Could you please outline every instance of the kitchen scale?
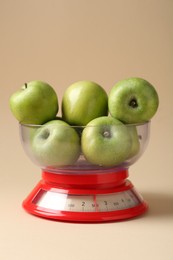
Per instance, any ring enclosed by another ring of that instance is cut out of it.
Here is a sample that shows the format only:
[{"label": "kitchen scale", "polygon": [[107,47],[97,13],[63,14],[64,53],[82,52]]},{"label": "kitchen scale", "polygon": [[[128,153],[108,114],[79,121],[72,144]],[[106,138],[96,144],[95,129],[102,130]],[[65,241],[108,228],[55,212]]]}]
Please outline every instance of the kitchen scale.
[{"label": "kitchen scale", "polygon": [[[80,222],[88,223],[97,222],[119,221],[136,217],[146,212],[148,208],[148,206],[146,202],[135,188],[129,178],[129,166],[133,164],[141,155],[143,153],[147,143],[149,134],[149,122],[136,126],[137,128],[140,145],[140,150],[138,154],[122,164],[115,167],[109,167],[93,166],[87,163],[82,155],[75,166],[64,168],[50,168],[41,166],[42,172],[42,176],[40,181],[23,202],[23,208],[29,213],[43,218],[61,221]],[[30,145],[28,136],[30,136],[31,128],[26,125],[20,125],[22,141],[26,152],[32,160],[34,160]]]}]

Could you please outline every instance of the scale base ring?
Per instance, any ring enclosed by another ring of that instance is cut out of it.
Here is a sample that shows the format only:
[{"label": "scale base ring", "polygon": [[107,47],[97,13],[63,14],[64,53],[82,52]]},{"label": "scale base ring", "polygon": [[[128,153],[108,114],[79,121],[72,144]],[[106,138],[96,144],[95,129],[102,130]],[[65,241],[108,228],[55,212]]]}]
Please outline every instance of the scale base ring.
[{"label": "scale base ring", "polygon": [[144,201],[142,197],[136,190],[131,182],[126,178],[128,174],[127,171],[121,172],[122,182],[117,185],[112,185],[108,187],[93,189],[93,187],[88,189],[85,187],[80,187],[69,188],[66,184],[66,187],[62,187],[62,184],[49,182],[48,179],[52,179],[49,173],[43,173],[43,177],[32,191],[23,202],[22,206],[27,212],[36,216],[57,221],[62,221],[82,223],[96,223],[117,221],[131,219],[145,213],[148,209],[148,204]]}]

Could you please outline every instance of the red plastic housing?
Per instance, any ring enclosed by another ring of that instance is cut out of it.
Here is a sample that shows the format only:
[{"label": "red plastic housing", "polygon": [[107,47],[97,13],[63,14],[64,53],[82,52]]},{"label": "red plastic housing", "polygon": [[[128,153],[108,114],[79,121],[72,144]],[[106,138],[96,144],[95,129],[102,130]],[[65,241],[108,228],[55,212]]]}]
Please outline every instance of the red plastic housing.
[{"label": "red plastic housing", "polygon": [[[42,174],[42,179],[23,202],[23,206],[28,212],[37,216],[50,219],[63,221],[80,222],[90,223],[91,222],[101,222],[114,221],[132,218],[142,214],[146,211],[148,207],[147,204],[134,188],[131,182],[127,180],[128,174],[128,170],[124,169],[117,172],[112,171],[104,173],[95,173],[94,171],[87,174],[84,173],[74,174],[70,172],[60,174],[43,171]],[[63,210],[52,209],[49,205],[45,207],[39,205],[39,201],[45,196],[45,194],[50,191],[57,194],[66,194],[67,197],[72,195],[85,196],[93,196],[94,206],[94,212],[83,212],[67,210],[63,209]],[[126,191],[131,191],[135,197],[137,201],[136,205],[132,207],[118,210],[100,211],[97,205],[97,196],[102,195],[115,195],[119,192],[124,192]]]}]

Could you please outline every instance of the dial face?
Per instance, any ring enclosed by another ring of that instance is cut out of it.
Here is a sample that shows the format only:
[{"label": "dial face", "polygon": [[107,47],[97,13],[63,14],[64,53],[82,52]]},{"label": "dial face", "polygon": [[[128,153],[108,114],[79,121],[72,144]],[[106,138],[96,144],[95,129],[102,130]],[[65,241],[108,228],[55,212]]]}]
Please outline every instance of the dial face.
[{"label": "dial face", "polygon": [[50,210],[60,211],[77,212],[106,212],[117,211],[131,208],[135,207],[141,203],[140,199],[137,196],[134,189],[127,190],[115,193],[86,195],[84,194],[79,195],[61,193],[53,191],[49,191],[42,189],[40,189],[36,196],[31,203],[38,205],[36,206]]}]

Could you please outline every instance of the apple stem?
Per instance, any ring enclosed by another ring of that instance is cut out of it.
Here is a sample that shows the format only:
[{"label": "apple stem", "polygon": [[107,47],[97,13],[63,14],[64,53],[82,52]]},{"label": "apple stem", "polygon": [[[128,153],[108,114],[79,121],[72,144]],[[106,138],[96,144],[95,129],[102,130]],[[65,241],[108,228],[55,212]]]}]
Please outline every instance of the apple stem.
[{"label": "apple stem", "polygon": [[25,88],[27,88],[27,83],[23,84],[25,85]]},{"label": "apple stem", "polygon": [[103,136],[106,138],[110,138],[111,136],[109,131],[104,131]]},{"label": "apple stem", "polygon": [[135,99],[131,99],[129,103],[129,107],[130,105],[133,109],[134,108],[138,107],[138,104],[136,99],[134,98]]}]

